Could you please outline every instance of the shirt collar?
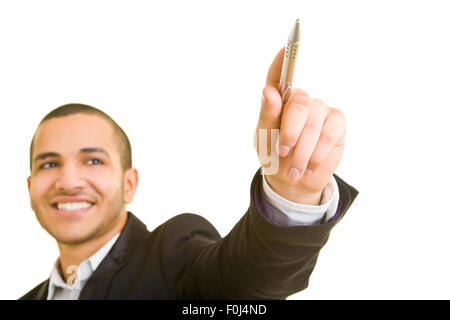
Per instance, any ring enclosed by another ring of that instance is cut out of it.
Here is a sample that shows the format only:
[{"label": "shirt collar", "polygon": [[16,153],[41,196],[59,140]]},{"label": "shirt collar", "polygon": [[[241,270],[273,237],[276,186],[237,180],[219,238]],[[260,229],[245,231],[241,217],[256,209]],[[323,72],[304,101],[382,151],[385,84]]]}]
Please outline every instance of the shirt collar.
[{"label": "shirt collar", "polygon": [[69,290],[76,289],[81,289],[80,285],[84,284],[88,280],[92,274],[97,268],[103,259],[104,259],[115,243],[120,235],[120,232],[119,232],[94,254],[82,262],[80,264],[76,270],[77,274],[77,279],[74,284],[68,285],[63,279],[59,271],[59,257],[56,261],[51,272],[49,280],[48,294],[47,299],[51,299],[53,296],[56,288],[69,289]]},{"label": "shirt collar", "polygon": [[92,269],[92,271],[95,271],[101,262],[106,256],[113,246],[120,235],[120,232],[111,239],[101,248],[94,254],[86,260],[90,261],[90,265]]}]

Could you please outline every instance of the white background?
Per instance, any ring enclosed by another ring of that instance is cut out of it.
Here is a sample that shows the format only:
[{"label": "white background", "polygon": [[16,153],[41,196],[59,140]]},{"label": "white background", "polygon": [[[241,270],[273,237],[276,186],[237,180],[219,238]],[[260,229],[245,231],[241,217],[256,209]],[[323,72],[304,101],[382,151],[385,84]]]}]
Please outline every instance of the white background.
[{"label": "white background", "polygon": [[87,103],[104,110],[123,127],[132,142],[134,162],[139,171],[140,179],[135,201],[127,207],[152,229],[176,214],[190,211],[204,216],[225,236],[249,207],[251,180],[259,165],[252,142],[267,70],[276,53],[282,47],[296,18],[300,17],[302,42],[296,72],[296,86],[345,113],[348,127],[345,151],[336,173],[361,192],[344,218],[333,230],[327,245],[322,250],[308,288],[289,299],[413,299],[450,298],[449,213],[448,205],[449,153],[448,136],[450,53],[448,8],[446,1],[156,1],[109,1],[5,1],[0,3],[0,164],[1,170],[0,299],[16,299],[47,278],[58,253],[55,241],[40,227],[30,207],[26,185],[30,140],[40,119],[53,108],[69,102]]}]

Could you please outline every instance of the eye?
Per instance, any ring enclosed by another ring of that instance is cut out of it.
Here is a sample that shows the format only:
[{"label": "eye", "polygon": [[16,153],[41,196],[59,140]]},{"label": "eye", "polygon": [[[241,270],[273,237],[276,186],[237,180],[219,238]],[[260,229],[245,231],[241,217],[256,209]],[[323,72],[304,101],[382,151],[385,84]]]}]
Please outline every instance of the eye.
[{"label": "eye", "polygon": [[39,165],[39,169],[47,169],[53,167],[54,167],[58,164],[55,162],[47,162],[43,163],[40,167]]},{"label": "eye", "polygon": [[87,164],[92,165],[97,165],[102,164],[104,163],[100,160],[96,158],[92,158],[94,159],[89,159],[87,162]]}]

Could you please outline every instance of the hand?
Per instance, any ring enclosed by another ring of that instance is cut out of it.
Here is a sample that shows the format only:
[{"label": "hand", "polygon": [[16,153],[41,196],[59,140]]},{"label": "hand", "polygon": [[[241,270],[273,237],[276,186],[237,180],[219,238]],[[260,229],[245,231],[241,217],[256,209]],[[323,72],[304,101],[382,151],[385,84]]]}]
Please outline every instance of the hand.
[{"label": "hand", "polygon": [[[273,147],[278,153],[278,170],[272,174],[265,174],[266,179],[272,190],[284,198],[293,202],[314,205],[319,205],[323,190],[330,180],[341,159],[344,147],[346,128],[346,119],[340,110],[328,107],[323,101],[309,97],[307,93],[300,89],[293,89],[289,99],[282,109],[282,99],[278,90],[285,48],[283,48],[277,55],[269,69],[262,99],[260,114],[255,134],[254,142],[263,170],[271,165],[264,162],[259,149],[259,129],[267,129],[267,137],[268,145],[267,156],[273,159],[271,152]],[[278,141],[271,141],[270,129],[279,129]]]}]

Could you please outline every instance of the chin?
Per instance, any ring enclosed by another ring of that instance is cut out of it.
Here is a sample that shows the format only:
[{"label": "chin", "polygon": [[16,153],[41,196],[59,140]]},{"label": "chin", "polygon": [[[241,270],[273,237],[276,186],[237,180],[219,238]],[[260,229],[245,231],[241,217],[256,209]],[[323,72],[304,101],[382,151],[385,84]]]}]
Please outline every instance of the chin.
[{"label": "chin", "polygon": [[70,233],[64,233],[60,232],[52,233],[51,234],[49,230],[47,230],[58,243],[68,245],[75,245],[84,243],[92,239],[95,235],[96,234],[90,233],[91,234],[86,234],[86,232],[82,233],[78,233],[74,232]]},{"label": "chin", "polygon": [[95,237],[96,232],[96,228],[91,225],[86,226],[85,224],[73,222],[68,223],[67,222],[63,223],[41,223],[42,227],[55,239],[58,243],[71,245],[80,244],[88,241]]}]

